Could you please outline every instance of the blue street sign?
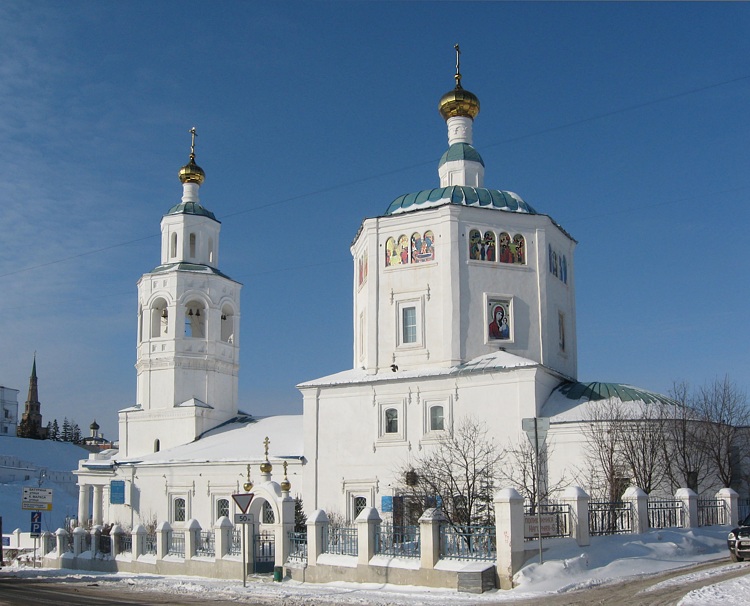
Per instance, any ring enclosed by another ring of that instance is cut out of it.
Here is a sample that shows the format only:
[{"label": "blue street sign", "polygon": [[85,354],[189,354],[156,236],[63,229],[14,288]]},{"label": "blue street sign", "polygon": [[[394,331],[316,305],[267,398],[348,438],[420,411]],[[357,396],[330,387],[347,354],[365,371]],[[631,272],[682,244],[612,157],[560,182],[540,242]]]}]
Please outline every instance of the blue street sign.
[{"label": "blue street sign", "polygon": [[32,538],[39,538],[41,532],[42,511],[31,511],[31,526],[30,531]]}]

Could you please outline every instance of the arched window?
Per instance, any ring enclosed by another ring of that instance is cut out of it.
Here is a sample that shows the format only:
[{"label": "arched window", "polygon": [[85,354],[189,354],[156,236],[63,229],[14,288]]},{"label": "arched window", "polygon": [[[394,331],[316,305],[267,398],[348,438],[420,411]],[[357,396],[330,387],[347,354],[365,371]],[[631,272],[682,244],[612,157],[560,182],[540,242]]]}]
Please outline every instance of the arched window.
[{"label": "arched window", "polygon": [[273,509],[271,505],[268,501],[264,501],[263,505],[262,518],[264,524],[275,524],[275,517]]},{"label": "arched window", "polygon": [[171,237],[170,256],[171,258],[175,258],[177,255],[177,233],[172,233]]},{"label": "arched window", "polygon": [[142,306],[139,305],[138,312],[138,343],[142,342],[143,338],[143,311]]},{"label": "arched window", "polygon": [[353,504],[352,511],[355,520],[367,505],[367,498],[363,496],[354,496],[352,506]]},{"label": "arched window", "polygon": [[190,233],[189,238],[189,254],[190,258],[195,258],[196,254],[196,234],[194,233]]},{"label": "arched window", "polygon": [[190,301],[185,307],[185,336],[195,338],[205,338],[206,334],[205,329],[206,311],[202,303],[195,301]]},{"label": "arched window", "polygon": [[562,258],[561,274],[561,278],[564,283],[567,284],[567,263],[566,258],[564,255]]},{"label": "arched window", "polygon": [[486,231],[482,243],[481,256],[482,260],[493,262],[496,260],[496,247],[495,234],[491,231]]},{"label": "arched window", "polygon": [[216,518],[225,517],[229,517],[229,499],[217,499],[216,506]]},{"label": "arched window", "polygon": [[398,413],[397,409],[393,408],[385,409],[385,434],[398,433]]},{"label": "arched window", "polygon": [[514,263],[519,264],[526,264],[525,241],[524,237],[520,234],[516,234],[513,239],[513,251]]},{"label": "arched window", "polygon": [[214,262],[214,253],[213,242],[213,238],[209,238],[208,241],[208,260],[209,264],[213,264]]},{"label": "arched window", "polygon": [[186,518],[186,502],[184,498],[179,497],[174,499],[173,506],[173,522],[184,522]]},{"label": "arched window", "polygon": [[234,317],[232,309],[227,304],[222,308],[221,319],[221,339],[223,342],[232,343],[234,342]]},{"label": "arched window", "polygon": [[159,452],[160,450],[160,441],[159,439],[155,439],[154,442],[154,452]]},{"label": "arched window", "polygon": [[168,319],[169,317],[166,300],[162,299],[158,299],[152,304],[151,311],[151,338],[158,338],[166,335],[168,331]]},{"label": "arched window", "polygon": [[480,260],[481,258],[482,239],[479,231],[475,229],[472,229],[469,234],[469,258],[472,260]]},{"label": "arched window", "polygon": [[444,411],[443,406],[439,405],[430,407],[430,431],[440,431],[444,430]]}]

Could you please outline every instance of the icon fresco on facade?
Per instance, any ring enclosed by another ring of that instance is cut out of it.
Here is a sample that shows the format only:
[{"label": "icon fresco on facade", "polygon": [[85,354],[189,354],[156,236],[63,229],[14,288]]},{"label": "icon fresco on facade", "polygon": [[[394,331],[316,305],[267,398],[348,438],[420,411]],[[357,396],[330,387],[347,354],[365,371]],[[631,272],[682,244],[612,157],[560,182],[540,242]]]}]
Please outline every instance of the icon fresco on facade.
[{"label": "icon fresco on facade", "polygon": [[434,235],[432,231],[428,230],[422,236],[417,232],[414,233],[411,238],[411,259],[413,263],[420,263],[433,261],[435,257],[434,242]]},{"label": "icon fresco on facade", "polygon": [[508,300],[490,299],[488,301],[489,318],[488,329],[488,340],[510,340],[510,303]]}]

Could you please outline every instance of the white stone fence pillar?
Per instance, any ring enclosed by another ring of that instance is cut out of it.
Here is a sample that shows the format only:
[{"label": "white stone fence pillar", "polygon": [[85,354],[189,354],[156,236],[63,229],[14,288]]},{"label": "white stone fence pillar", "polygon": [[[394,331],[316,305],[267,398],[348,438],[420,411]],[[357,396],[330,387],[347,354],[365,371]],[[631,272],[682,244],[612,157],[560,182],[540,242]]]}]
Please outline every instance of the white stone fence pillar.
[{"label": "white stone fence pillar", "polygon": [[688,488],[681,488],[676,491],[675,496],[676,499],[682,501],[683,511],[683,528],[698,528],[697,494],[692,490]]},{"label": "white stone fence pillar", "polygon": [[420,567],[426,569],[434,569],[440,558],[440,526],[448,521],[442,510],[435,508],[427,508],[418,520],[420,529]]},{"label": "white stone fence pillar", "polygon": [[381,523],[381,519],[376,508],[372,507],[365,507],[356,518],[355,522],[357,526],[358,548],[358,565],[368,565],[370,560],[374,557],[375,553],[376,532]]},{"label": "white stone fence pillar", "polygon": [[67,552],[68,538],[68,533],[64,528],[59,528],[55,531],[56,543],[56,557],[60,558]]},{"label": "white stone fence pillar", "polygon": [[567,504],[569,508],[569,532],[571,537],[574,538],[579,546],[586,546],[590,545],[589,512],[588,506],[590,498],[588,494],[580,487],[568,487],[564,492],[561,501],[563,504]]},{"label": "white stone fence pillar", "polygon": [[496,525],[497,571],[499,584],[502,589],[513,589],[513,576],[523,565],[525,548],[524,541],[524,510],[523,497],[513,488],[506,488],[497,492],[494,499]]},{"label": "white stone fence pillar", "polygon": [[623,502],[630,504],[631,510],[631,532],[634,534],[643,534],[647,532],[649,528],[648,517],[648,496],[640,487],[630,486],[625,492],[622,498]]},{"label": "white stone fence pillar", "polygon": [[89,532],[91,541],[91,550],[92,556],[100,552],[100,539],[103,527],[100,525],[94,525]]},{"label": "white stone fence pillar", "polygon": [[145,546],[147,531],[143,525],[139,524],[131,531],[132,547],[132,559],[135,560],[145,553]]},{"label": "white stone fence pillar", "polygon": [[[110,529],[111,553],[112,558],[116,558],[120,552],[120,537],[126,534],[122,527],[119,525],[115,524]],[[132,552],[131,553],[131,557],[133,557]],[[132,542],[131,543],[131,550],[132,548]]]},{"label": "white stone fence pillar", "polygon": [[168,553],[171,541],[172,528],[168,522],[164,521],[156,527],[156,539],[157,547],[156,560],[163,560]]},{"label": "white stone fence pillar", "polygon": [[73,541],[74,548],[73,552],[75,557],[77,557],[82,553],[83,539],[87,532],[83,527],[79,526],[74,529],[73,534]]},{"label": "white stone fence pillar", "polygon": [[739,496],[737,492],[730,488],[721,488],[716,494],[716,499],[724,501],[725,516],[725,525],[735,528],[739,523],[739,511],[738,506],[739,500]]},{"label": "white stone fence pillar", "polygon": [[190,519],[185,527],[184,538],[185,551],[184,558],[187,560],[194,557],[200,540],[201,527],[199,522],[195,519]]},{"label": "white stone fence pillar", "polygon": [[308,566],[315,566],[318,558],[327,546],[328,538],[328,527],[329,521],[324,510],[318,509],[313,512],[307,519],[308,562]]},{"label": "white stone fence pillar", "polygon": [[217,521],[214,526],[215,538],[215,558],[219,559],[224,557],[229,554],[231,543],[231,534],[234,527],[228,517],[222,516]]}]

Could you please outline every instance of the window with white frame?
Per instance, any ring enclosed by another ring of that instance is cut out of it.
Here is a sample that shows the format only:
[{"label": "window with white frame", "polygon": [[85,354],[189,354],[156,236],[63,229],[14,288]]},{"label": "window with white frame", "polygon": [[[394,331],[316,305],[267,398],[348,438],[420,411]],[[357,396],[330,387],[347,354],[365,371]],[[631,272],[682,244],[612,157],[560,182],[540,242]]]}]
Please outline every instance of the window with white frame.
[{"label": "window with white frame", "polygon": [[354,495],[352,502],[352,518],[356,519],[365,507],[367,507],[367,497],[359,495]]},{"label": "window with white frame", "polygon": [[186,500],[181,497],[176,497],[173,502],[173,522],[185,522],[186,518]]},{"label": "window with white frame", "polygon": [[275,524],[275,517],[273,509],[271,505],[268,501],[264,501],[262,515],[264,525],[265,524]]},{"label": "window with white frame", "polygon": [[401,442],[405,439],[406,433],[405,400],[391,400],[379,403],[377,410],[379,415],[378,426],[378,442],[384,444]]},{"label": "window with white frame", "polygon": [[424,347],[424,329],[423,325],[424,311],[424,301],[423,297],[413,297],[397,301],[396,308],[396,321],[397,331],[396,340],[398,348],[408,349]]},{"label": "window with white frame", "polygon": [[411,344],[416,342],[417,337],[416,308],[412,306],[410,307],[402,307],[402,344]]},{"label": "window with white frame", "polygon": [[432,405],[429,410],[429,431],[443,431],[445,428],[444,407],[441,405]]},{"label": "window with white frame", "polygon": [[398,410],[395,408],[389,408],[385,410],[385,434],[398,434]]},{"label": "window with white frame", "polygon": [[230,507],[228,499],[221,498],[216,501],[216,518],[218,519],[222,517],[229,517]]}]

